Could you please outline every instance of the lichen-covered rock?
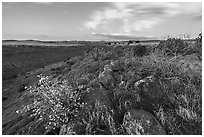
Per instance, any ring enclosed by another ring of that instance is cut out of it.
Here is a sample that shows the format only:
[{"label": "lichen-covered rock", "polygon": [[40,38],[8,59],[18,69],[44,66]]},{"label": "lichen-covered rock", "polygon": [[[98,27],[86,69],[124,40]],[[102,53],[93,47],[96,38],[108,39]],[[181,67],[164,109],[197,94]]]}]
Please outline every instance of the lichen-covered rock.
[{"label": "lichen-covered rock", "polygon": [[98,77],[99,81],[104,88],[106,89],[113,85],[112,81],[113,83],[113,78],[111,74],[112,72],[112,70],[111,65],[105,65],[104,68],[103,72],[100,73]]},{"label": "lichen-covered rock", "polygon": [[128,111],[127,111],[125,115],[124,116],[123,121],[123,125],[127,133],[133,135],[165,135],[166,133],[162,126],[160,124],[154,116],[150,113],[143,110],[138,110],[132,109]]}]

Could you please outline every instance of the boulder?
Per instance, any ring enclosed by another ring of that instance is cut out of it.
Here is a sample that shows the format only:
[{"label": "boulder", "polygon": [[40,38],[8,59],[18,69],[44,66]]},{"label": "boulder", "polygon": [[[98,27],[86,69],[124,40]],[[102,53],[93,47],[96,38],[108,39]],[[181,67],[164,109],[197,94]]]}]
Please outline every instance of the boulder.
[{"label": "boulder", "polygon": [[150,113],[144,110],[136,109],[131,109],[126,112],[123,119],[123,126],[128,134],[133,135],[165,135],[166,133],[162,126],[160,124],[154,116]]},{"label": "boulder", "polygon": [[104,67],[104,71],[101,73],[100,73],[98,77],[99,81],[104,88],[107,89],[108,89],[113,86],[113,80],[112,73],[112,69],[110,65],[105,65]]}]

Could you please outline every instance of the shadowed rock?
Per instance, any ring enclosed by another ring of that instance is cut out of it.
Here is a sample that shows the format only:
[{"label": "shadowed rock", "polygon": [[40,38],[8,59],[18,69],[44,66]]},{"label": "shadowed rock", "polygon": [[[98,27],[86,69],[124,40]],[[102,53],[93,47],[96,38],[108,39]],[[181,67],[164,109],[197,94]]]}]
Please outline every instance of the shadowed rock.
[{"label": "shadowed rock", "polygon": [[143,110],[139,110],[131,109],[132,110],[127,111],[125,115],[124,114],[123,124],[124,128],[125,128],[127,133],[133,135],[165,135],[166,133],[165,131],[155,117],[150,113]]}]

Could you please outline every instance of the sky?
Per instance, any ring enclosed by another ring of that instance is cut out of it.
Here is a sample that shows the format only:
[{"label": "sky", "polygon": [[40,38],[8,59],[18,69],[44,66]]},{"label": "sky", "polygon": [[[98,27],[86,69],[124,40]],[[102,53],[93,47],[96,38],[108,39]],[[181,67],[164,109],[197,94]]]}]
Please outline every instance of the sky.
[{"label": "sky", "polygon": [[148,39],[161,39],[169,37],[167,36],[176,37],[190,36],[192,38],[196,38],[202,29],[202,2],[182,2],[178,3],[168,2],[161,3],[155,2],[133,2],[135,3],[127,2],[57,2],[3,2],[2,5],[2,39],[25,39],[48,40],[111,40]]}]

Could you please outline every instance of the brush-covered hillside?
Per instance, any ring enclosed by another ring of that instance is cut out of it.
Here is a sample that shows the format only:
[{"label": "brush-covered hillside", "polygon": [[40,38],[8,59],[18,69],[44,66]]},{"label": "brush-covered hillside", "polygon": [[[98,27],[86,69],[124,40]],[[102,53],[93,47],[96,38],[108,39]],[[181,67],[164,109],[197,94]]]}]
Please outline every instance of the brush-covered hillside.
[{"label": "brush-covered hillside", "polygon": [[189,44],[180,39],[172,38],[162,41],[156,46],[136,44],[136,46],[121,45],[96,47],[80,56],[72,58],[66,61],[35,71],[27,76],[20,76],[17,81],[21,86],[24,82],[28,82],[19,93],[17,98],[10,103],[3,106],[3,134],[27,134],[31,135],[38,134],[45,134],[70,135],[74,134],[83,135],[149,135],[201,135],[202,133],[202,73],[202,54],[201,49],[202,43],[201,36],[193,43]]}]

